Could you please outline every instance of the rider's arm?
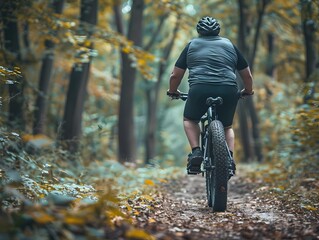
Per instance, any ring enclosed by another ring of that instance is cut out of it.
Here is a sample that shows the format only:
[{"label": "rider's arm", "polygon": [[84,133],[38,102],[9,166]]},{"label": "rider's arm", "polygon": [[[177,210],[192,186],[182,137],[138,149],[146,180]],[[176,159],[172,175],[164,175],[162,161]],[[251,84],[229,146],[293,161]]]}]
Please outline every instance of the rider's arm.
[{"label": "rider's arm", "polygon": [[168,93],[175,93],[179,91],[177,91],[179,84],[180,86],[181,81],[183,78],[184,74],[186,70],[186,69],[179,68],[175,66],[170,76],[169,87]]},{"label": "rider's arm", "polygon": [[184,48],[176,62],[173,70],[170,76],[169,87],[168,93],[178,93],[178,86],[180,85],[181,81],[182,80],[187,68],[187,55],[189,44],[186,44],[188,45]]},{"label": "rider's arm", "polygon": [[239,73],[243,81],[245,89],[242,91],[248,94],[253,94],[253,78],[248,64],[246,60],[241,53],[238,48],[234,45],[233,45],[236,51],[237,57],[238,57],[237,66],[238,73]]},{"label": "rider's arm", "polygon": [[244,92],[248,94],[252,94],[253,92],[253,78],[249,67],[247,67],[243,69],[239,71],[238,71],[243,81],[245,89]]}]

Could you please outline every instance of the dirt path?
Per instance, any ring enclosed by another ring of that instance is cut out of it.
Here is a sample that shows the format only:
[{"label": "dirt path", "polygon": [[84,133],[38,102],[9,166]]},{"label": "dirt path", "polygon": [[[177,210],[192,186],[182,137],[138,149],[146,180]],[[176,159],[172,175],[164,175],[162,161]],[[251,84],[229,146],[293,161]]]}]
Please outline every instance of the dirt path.
[{"label": "dirt path", "polygon": [[231,179],[229,186],[229,191],[228,208],[226,212],[220,213],[214,213],[211,209],[206,206],[205,183],[204,178],[200,176],[185,176],[184,178],[171,182],[165,186],[162,192],[167,192],[161,196],[161,201],[150,216],[157,221],[156,222],[145,226],[155,235],[156,239],[265,239],[319,239],[319,225],[318,220],[311,219],[305,215],[295,213],[293,210],[283,208],[282,204],[273,196],[265,196],[261,194],[264,186],[251,182],[243,173]]}]

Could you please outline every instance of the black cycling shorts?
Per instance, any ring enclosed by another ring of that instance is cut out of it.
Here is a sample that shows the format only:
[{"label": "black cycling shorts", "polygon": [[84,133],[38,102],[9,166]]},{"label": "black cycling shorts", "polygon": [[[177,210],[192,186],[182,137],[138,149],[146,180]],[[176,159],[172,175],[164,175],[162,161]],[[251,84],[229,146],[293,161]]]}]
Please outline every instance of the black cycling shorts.
[{"label": "black cycling shorts", "polygon": [[237,86],[220,85],[198,84],[190,87],[188,94],[188,98],[185,105],[184,112],[184,118],[194,121],[198,122],[202,116],[206,113],[208,107],[206,104],[206,99],[209,97],[223,97],[223,104],[217,107],[218,118],[223,124],[225,128],[229,127],[232,125],[235,112],[238,100],[238,90]]}]

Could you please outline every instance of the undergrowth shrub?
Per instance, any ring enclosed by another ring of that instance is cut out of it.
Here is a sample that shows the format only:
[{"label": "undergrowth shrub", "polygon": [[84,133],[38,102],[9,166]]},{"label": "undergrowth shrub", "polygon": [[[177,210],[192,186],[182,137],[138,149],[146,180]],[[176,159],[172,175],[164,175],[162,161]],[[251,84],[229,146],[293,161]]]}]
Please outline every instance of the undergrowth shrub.
[{"label": "undergrowth shrub", "polygon": [[319,97],[315,100],[309,101],[308,103],[301,106],[297,111],[295,115],[295,124],[292,128],[292,132],[291,132],[293,141],[292,142],[290,151],[291,163],[291,171],[298,176],[311,177],[316,177],[319,169]]},{"label": "undergrowth shrub", "polygon": [[[120,238],[145,239],[154,239],[149,234],[135,227],[133,217],[136,212],[134,205],[143,202],[150,204],[156,200],[156,185],[166,181],[167,178],[178,177],[181,173],[179,169],[171,168],[162,169],[156,165],[141,167],[131,164],[123,165],[115,161],[105,160],[83,160],[80,155],[75,156],[64,150],[53,146],[31,154],[25,152],[25,145],[19,134],[0,127],[0,153],[1,157],[0,168],[0,238],[10,239],[15,238],[20,239],[27,236],[34,239],[77,239],[78,237],[88,239],[116,239]],[[11,219],[8,223],[5,219]]]}]

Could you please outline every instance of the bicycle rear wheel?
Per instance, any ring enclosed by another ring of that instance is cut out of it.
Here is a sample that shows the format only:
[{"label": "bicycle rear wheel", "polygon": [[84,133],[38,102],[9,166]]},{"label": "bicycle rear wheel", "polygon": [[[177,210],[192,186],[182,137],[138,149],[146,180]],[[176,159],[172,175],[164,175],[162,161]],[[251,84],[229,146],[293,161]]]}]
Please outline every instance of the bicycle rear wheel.
[{"label": "bicycle rear wheel", "polygon": [[212,175],[211,177],[212,171],[210,170],[206,170],[205,174],[206,182],[206,189],[208,205],[210,207],[214,206],[212,204],[212,189],[215,189],[211,186],[213,186],[212,179]]},{"label": "bicycle rear wheel", "polygon": [[211,203],[214,211],[222,212],[226,210],[227,206],[228,177],[228,152],[226,144],[224,129],[222,124],[219,120],[215,120],[211,122],[209,127],[210,137],[212,146],[210,147],[211,155],[211,164],[213,168],[208,175],[209,179]]},{"label": "bicycle rear wheel", "polygon": [[[213,188],[209,187],[212,185],[211,180],[211,161],[210,163],[211,155],[211,150],[208,148],[211,147],[210,133],[208,135],[204,134],[202,134],[200,140],[200,144],[202,147],[203,152],[205,153],[204,158],[204,163],[203,161],[204,167],[204,172],[206,183],[206,190],[208,205],[210,207],[212,207],[212,199],[211,194],[212,196],[211,189]],[[206,127],[204,131],[202,126],[201,132],[205,132],[206,134]],[[210,162],[205,162],[208,161]]]}]

